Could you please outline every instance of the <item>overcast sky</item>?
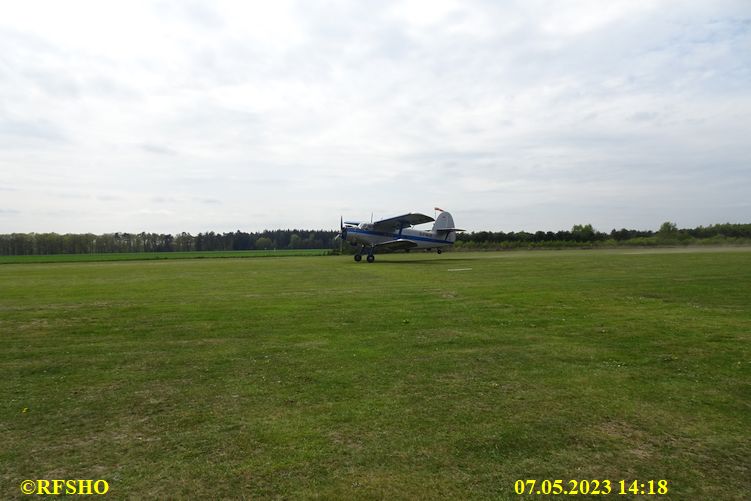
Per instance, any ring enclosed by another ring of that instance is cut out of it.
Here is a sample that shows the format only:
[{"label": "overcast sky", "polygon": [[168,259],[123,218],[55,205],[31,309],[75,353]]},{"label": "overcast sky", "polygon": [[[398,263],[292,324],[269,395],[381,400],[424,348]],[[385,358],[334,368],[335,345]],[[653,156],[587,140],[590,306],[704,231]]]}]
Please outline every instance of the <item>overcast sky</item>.
[{"label": "overcast sky", "polygon": [[432,213],[436,205],[452,212],[458,226],[473,230],[557,230],[588,223],[603,231],[619,228],[656,229],[668,219],[683,228],[725,222],[751,222],[751,3],[747,1],[442,1],[240,2],[34,1],[3,1],[0,19],[0,232],[224,231],[287,228],[336,229],[340,214],[349,220],[386,217],[406,212]]}]

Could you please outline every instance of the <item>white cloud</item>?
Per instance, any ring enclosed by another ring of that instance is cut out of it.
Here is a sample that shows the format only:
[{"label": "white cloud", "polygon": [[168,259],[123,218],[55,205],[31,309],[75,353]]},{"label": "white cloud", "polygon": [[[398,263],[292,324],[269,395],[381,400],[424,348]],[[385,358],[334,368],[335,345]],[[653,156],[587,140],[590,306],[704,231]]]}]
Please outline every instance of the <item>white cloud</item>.
[{"label": "white cloud", "polygon": [[392,2],[170,2],[26,2],[7,5],[0,26],[0,156],[0,231],[221,231],[283,227],[333,227],[341,212],[353,218],[440,206],[453,210],[460,225],[472,229],[559,229],[587,221],[604,230],[614,226],[655,227],[668,218],[686,226],[751,219],[746,193],[751,187],[751,149],[745,136],[751,108],[751,63],[746,55],[751,44],[751,9],[746,2]]}]

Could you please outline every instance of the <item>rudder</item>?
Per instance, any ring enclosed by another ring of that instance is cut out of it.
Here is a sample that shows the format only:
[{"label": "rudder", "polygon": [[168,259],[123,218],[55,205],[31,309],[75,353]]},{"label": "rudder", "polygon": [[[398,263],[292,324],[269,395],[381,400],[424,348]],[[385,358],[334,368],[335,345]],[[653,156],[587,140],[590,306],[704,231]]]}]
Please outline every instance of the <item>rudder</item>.
[{"label": "rudder", "polygon": [[433,226],[433,231],[450,230],[454,230],[455,228],[453,218],[449,212],[444,211],[439,214]]},{"label": "rudder", "polygon": [[440,238],[453,243],[456,239],[456,231],[465,231],[455,227],[455,224],[452,215],[448,212],[443,211],[438,216],[433,226],[433,232]]}]

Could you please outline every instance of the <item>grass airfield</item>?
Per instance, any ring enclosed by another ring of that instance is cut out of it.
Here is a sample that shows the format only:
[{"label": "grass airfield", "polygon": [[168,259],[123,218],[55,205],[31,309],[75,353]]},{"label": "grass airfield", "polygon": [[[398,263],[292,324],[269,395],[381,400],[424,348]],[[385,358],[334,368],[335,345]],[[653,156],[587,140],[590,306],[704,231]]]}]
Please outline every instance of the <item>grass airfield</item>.
[{"label": "grass airfield", "polygon": [[751,484],[751,255],[749,249],[658,251],[619,250],[377,255],[375,264],[354,263],[351,256],[0,264],[0,444],[0,498],[21,498],[20,483],[26,479],[105,479],[113,498],[542,499],[546,496],[517,496],[514,491],[515,480],[610,479],[614,490],[607,498],[633,499],[633,494],[617,495],[618,480],[669,480],[669,494],[646,499],[747,499]]}]

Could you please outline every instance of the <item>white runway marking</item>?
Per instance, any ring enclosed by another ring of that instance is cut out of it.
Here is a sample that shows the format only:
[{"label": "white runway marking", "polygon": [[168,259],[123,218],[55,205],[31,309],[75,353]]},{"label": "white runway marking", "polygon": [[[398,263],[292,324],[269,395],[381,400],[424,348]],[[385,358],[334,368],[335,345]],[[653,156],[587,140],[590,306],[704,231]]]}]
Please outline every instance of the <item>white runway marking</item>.
[{"label": "white runway marking", "polygon": [[473,269],[471,268],[456,268],[452,269],[448,269],[447,271],[468,271]]}]

